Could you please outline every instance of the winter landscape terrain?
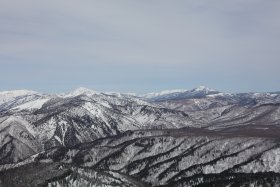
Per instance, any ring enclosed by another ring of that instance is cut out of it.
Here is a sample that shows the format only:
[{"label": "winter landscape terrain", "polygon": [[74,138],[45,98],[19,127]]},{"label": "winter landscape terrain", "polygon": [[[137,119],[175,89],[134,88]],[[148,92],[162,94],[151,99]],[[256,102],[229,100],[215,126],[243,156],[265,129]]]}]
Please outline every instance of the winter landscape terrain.
[{"label": "winter landscape terrain", "polygon": [[27,90],[5,91],[0,93],[0,186],[6,187],[13,186],[48,186],[52,187],[65,186],[69,187],[96,186],[140,186],[211,186],[280,186],[280,92],[268,93],[225,93],[201,86],[190,90],[173,90],[141,95],[133,94],[124,94],[111,92],[103,93],[84,88],[79,88],[67,94],[45,94]]}]

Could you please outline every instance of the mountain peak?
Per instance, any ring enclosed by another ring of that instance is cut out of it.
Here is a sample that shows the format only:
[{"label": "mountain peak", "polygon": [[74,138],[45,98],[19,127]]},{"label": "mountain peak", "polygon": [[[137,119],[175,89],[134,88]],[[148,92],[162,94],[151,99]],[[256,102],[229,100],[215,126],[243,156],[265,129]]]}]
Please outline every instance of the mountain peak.
[{"label": "mountain peak", "polygon": [[74,92],[92,92],[93,90],[83,87],[80,87],[76,89],[75,88]]},{"label": "mountain peak", "polygon": [[180,89],[175,89],[173,90],[164,90],[160,92],[155,92],[149,93],[142,95],[140,95],[141,97],[150,98],[158,97],[166,95],[175,94],[182,93],[188,90]]},{"label": "mountain peak", "polygon": [[4,91],[0,92],[0,95],[11,95],[18,96],[25,95],[34,94],[38,94],[38,92],[31,90],[12,90],[10,91]]},{"label": "mountain peak", "polygon": [[30,90],[14,90],[10,91],[6,91],[0,92],[0,104],[4,103],[5,102],[11,101],[17,98],[18,97],[33,95],[39,94],[41,95],[40,93]]},{"label": "mountain peak", "polygon": [[98,94],[100,94],[100,93],[90,89],[84,87],[80,87],[74,90],[68,94],[65,95],[65,97],[74,97],[80,95],[85,95],[90,96]]},{"label": "mountain peak", "polygon": [[203,91],[207,93],[208,92],[216,92],[216,90],[205,86],[199,86],[196,88],[192,90],[195,91]]}]

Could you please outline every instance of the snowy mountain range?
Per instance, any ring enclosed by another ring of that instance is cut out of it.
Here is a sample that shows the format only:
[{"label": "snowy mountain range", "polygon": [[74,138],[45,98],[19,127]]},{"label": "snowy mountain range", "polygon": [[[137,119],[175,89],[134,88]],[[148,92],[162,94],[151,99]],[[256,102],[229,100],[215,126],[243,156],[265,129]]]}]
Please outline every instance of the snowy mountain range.
[{"label": "snowy mountain range", "polygon": [[[26,90],[8,91],[0,92],[0,186],[32,186],[45,185],[58,186],[65,182],[70,186],[201,186],[247,186],[263,186],[269,182],[273,186],[280,186],[279,158],[280,143],[279,139],[280,129],[280,93],[224,93],[205,87],[201,86],[190,90],[173,90],[141,95],[109,92],[103,93],[84,88],[79,88],[69,93],[63,94],[45,94]],[[8,180],[15,177],[19,180]]]},{"label": "snowy mountain range", "polygon": [[174,90],[166,90],[161,92],[155,93],[150,93],[142,95],[139,96],[145,98],[152,100],[153,101],[175,100],[178,99],[194,98],[198,98],[210,95],[221,93],[213,89],[204,86],[200,86],[191,90],[178,89]]}]

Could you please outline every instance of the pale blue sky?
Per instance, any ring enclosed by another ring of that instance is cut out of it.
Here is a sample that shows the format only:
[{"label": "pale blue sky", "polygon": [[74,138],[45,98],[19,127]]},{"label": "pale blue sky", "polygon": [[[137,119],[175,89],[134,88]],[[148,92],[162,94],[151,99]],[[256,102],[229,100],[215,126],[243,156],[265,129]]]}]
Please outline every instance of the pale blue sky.
[{"label": "pale blue sky", "polygon": [[167,89],[184,88],[189,89],[202,84],[222,91],[237,92],[260,91],[280,91],[280,0],[233,0],[229,1],[219,0],[120,0],[41,0],[0,0],[0,90],[23,89],[31,89],[44,92],[64,92],[81,86],[86,87],[99,91],[143,92],[157,91]]}]

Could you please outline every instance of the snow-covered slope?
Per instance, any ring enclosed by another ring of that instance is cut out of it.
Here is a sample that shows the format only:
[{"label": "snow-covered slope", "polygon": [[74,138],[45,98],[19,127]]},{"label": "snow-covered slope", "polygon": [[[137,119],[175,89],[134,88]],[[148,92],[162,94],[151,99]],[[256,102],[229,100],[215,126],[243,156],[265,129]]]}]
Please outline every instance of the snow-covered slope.
[{"label": "snow-covered slope", "polygon": [[[212,187],[217,186],[278,186],[280,183],[280,164],[279,160],[280,148],[279,140],[276,138],[224,136],[217,134],[202,134],[198,131],[190,129],[183,130],[161,130],[128,132],[115,136],[104,138],[67,149],[63,148],[55,148],[34,156],[35,165],[27,165],[17,168],[9,170],[9,177],[14,177],[16,172],[22,171],[24,167],[28,168],[46,163],[50,166],[56,163],[60,163],[60,167],[52,170],[52,174],[58,175],[48,184],[51,186],[59,186],[66,183],[70,186],[129,186],[177,186],[181,187],[188,186],[208,186]],[[66,169],[70,172],[66,175],[61,176],[61,170]],[[38,180],[44,181],[50,175],[42,176]],[[32,178],[28,180],[24,175],[21,179],[30,183]],[[8,177],[2,174],[4,181]]]},{"label": "snow-covered slope", "polygon": [[[236,183],[224,179],[236,179],[241,177],[243,182],[240,186],[252,185],[252,181],[260,186],[270,181],[276,183],[280,181],[278,166],[279,143],[278,136],[280,132],[280,93],[246,93],[236,94],[224,93],[205,87],[200,87],[190,90],[176,90],[150,94],[141,97],[133,95],[109,92],[103,93],[84,88],[77,89],[67,94],[50,95],[29,91],[0,92],[0,168],[12,168],[8,172],[0,173],[0,187],[2,175],[6,179],[23,170],[30,172],[24,180],[34,182],[34,172],[31,168],[37,166],[43,172],[42,179],[47,169],[59,171],[58,177],[64,178],[51,184],[57,186],[64,182],[75,185],[87,185],[94,181],[100,184],[127,186],[195,186],[196,184],[207,185],[212,182],[222,181],[223,186],[229,186]],[[51,176],[46,173],[47,181],[53,178],[57,178],[55,171]],[[20,161],[24,161],[19,164],[12,164]],[[265,181],[259,181],[262,176]]]},{"label": "snow-covered slope", "polygon": [[9,102],[13,100],[15,100],[19,97],[38,94],[40,93],[34,91],[28,90],[15,90],[13,91],[6,91],[0,92],[0,105],[4,103]]},{"label": "snow-covered slope", "polygon": [[1,123],[0,134],[0,164],[11,163],[18,162],[30,156],[39,152],[41,148],[41,145],[35,138],[32,134],[31,126],[28,122],[21,118],[12,116],[8,117],[0,118]]},{"label": "snow-covered slope", "polygon": [[160,97],[172,95],[174,96],[178,95],[187,91],[188,90],[180,89],[177,89],[173,90],[166,90],[159,92],[154,92],[146,94],[140,95],[138,96],[149,99]]},{"label": "snow-covered slope", "polygon": [[94,95],[99,95],[100,93],[87,88],[82,87],[78,88],[73,91],[69,93],[64,95],[62,93],[63,97],[67,98],[68,97],[75,97],[81,95],[93,96]]},{"label": "snow-covered slope", "polygon": [[182,90],[184,89],[178,90],[170,90],[164,91],[157,93],[152,93],[139,96],[145,98],[150,101],[158,101],[175,100],[182,99],[199,98],[206,97],[206,96],[214,94],[218,94],[221,93],[213,89],[204,86],[200,86],[191,90]]},{"label": "snow-covered slope", "polygon": [[25,103],[33,101],[42,97],[44,95],[42,94],[34,91],[26,90],[16,90],[14,91],[8,91],[0,92],[0,113],[2,110],[2,112],[11,108],[16,107]]},{"label": "snow-covered slope", "polygon": [[49,98],[39,98],[41,99],[32,100],[34,101],[27,102],[21,105],[17,106],[11,109],[18,110],[27,110],[40,109],[43,105],[44,104],[51,99]]},{"label": "snow-covered slope", "polygon": [[2,92],[2,108],[1,117],[14,117],[22,119],[26,121],[33,126],[33,132],[29,132],[40,141],[44,148],[47,148],[58,145],[69,146],[84,142],[91,141],[97,138],[118,134],[127,130],[190,127],[204,127],[210,129],[220,129],[229,128],[242,125],[257,125],[265,123],[267,125],[277,125],[280,121],[280,96],[276,93],[268,93],[230,94],[222,93],[206,87],[199,87],[188,91],[172,91],[156,94],[157,100],[148,100],[126,94],[106,93],[101,93],[85,88],[79,88],[67,94],[57,96],[40,94],[36,92],[28,91]]},{"label": "snow-covered slope", "polygon": [[[122,95],[100,93],[84,88],[80,88],[64,96],[43,95],[36,95],[28,100],[14,100],[13,105],[9,105],[1,113],[2,119],[12,117],[17,119],[17,123],[24,127],[23,132],[32,135],[40,144],[43,150],[56,146],[62,146],[69,147],[81,143],[92,141],[98,138],[115,135],[128,130],[167,128],[177,128],[197,125],[186,113],[175,110],[163,108],[155,104],[127,95]],[[5,126],[0,121],[0,132]],[[11,135],[14,140],[19,137]]]},{"label": "snow-covered slope", "polygon": [[203,97],[176,98],[160,100],[154,101],[158,104],[165,108],[173,109],[185,112],[194,120],[204,124],[208,128],[224,128],[243,125],[256,125],[260,124],[273,125],[278,125],[280,121],[280,95],[276,93],[246,93],[236,94],[222,93],[220,92],[215,94],[210,94]]}]

